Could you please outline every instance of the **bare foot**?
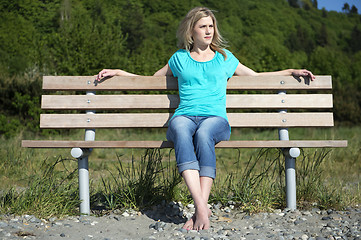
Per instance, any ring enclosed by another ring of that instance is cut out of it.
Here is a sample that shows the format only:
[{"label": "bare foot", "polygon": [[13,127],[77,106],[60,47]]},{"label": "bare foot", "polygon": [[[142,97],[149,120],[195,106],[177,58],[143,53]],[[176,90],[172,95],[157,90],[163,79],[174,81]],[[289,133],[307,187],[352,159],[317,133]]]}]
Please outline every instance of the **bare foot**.
[{"label": "bare foot", "polygon": [[[196,212],[183,226],[182,228],[188,230],[200,230],[202,229],[197,229],[194,227],[194,223],[195,224],[197,219],[196,214]],[[207,223],[208,227],[206,228],[201,228],[204,229],[208,229],[209,227],[209,217],[210,217],[212,213],[210,209],[208,208],[207,207],[208,212],[208,216],[207,221],[208,219],[208,225]]]},{"label": "bare foot", "polygon": [[195,221],[196,221],[196,218],[195,213],[183,226],[182,228],[188,230],[193,230],[193,226]]},{"label": "bare foot", "polygon": [[196,210],[195,215],[196,216],[195,221],[193,227],[193,229],[198,231],[201,230],[205,229],[209,229],[210,225],[210,223],[208,215],[208,208],[203,209],[200,207],[199,206]]}]

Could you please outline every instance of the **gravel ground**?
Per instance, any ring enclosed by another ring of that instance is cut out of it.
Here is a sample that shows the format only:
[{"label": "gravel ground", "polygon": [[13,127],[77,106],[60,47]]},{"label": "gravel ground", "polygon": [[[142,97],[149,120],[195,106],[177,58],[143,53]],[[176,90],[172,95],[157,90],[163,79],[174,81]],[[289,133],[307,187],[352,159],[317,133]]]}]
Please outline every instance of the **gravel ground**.
[{"label": "gravel ground", "polygon": [[124,212],[114,211],[101,217],[89,216],[74,216],[61,219],[54,218],[46,219],[39,219],[34,216],[28,215],[21,216],[5,215],[0,215],[0,239],[42,239],[46,240],[59,239],[90,240],[95,239],[104,240],[127,239],[174,239],[193,240],[212,239],[216,240],[274,239],[287,240],[296,239],[307,240],[342,239],[361,240],[361,208],[351,208],[341,211],[313,209],[308,211],[292,210],[282,210],[278,209],[271,213],[261,213],[250,215],[234,208],[234,204],[230,203],[226,206],[212,205],[211,229],[201,231],[186,231],[181,228],[186,219],[191,216],[194,211],[194,206],[190,204],[186,206],[175,202],[154,207],[150,210],[139,212],[128,210]]}]

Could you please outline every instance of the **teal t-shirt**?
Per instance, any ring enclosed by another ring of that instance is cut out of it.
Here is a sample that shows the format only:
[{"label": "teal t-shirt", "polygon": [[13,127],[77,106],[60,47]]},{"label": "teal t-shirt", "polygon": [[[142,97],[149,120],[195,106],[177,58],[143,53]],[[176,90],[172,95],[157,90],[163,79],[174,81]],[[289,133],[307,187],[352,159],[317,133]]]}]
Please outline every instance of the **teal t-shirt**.
[{"label": "teal t-shirt", "polygon": [[226,60],[222,54],[216,51],[213,59],[209,61],[203,62],[196,61],[190,56],[190,52],[183,49],[180,49],[171,57],[168,63],[173,75],[178,78],[178,83],[180,103],[173,117],[178,115],[197,116],[220,116],[228,120],[226,110],[226,88],[228,79],[232,77],[239,63],[238,59],[228,50],[224,50],[227,56]]}]

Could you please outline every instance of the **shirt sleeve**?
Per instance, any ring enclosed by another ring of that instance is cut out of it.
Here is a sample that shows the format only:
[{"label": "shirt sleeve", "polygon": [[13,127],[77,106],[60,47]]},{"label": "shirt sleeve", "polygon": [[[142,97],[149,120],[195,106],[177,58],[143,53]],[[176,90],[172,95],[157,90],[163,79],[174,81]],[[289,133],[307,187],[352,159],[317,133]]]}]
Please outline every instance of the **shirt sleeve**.
[{"label": "shirt sleeve", "polygon": [[229,51],[225,49],[224,51],[226,52],[227,58],[225,61],[225,67],[228,79],[229,78],[231,78],[234,74],[239,63],[239,60]]},{"label": "shirt sleeve", "polygon": [[168,62],[168,64],[171,70],[174,77],[178,77],[179,76],[180,68],[181,68],[179,56],[179,49],[178,51],[174,53],[171,57]]}]

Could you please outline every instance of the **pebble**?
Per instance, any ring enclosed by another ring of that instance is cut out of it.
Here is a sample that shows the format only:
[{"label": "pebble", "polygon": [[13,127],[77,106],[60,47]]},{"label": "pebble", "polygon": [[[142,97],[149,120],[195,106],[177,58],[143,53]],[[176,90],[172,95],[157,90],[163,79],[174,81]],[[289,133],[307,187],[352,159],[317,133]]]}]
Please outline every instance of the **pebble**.
[{"label": "pebble", "polygon": [[129,217],[131,215],[129,213],[125,212],[121,215],[124,217]]}]

